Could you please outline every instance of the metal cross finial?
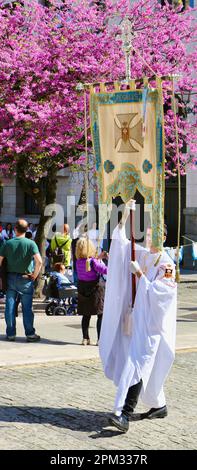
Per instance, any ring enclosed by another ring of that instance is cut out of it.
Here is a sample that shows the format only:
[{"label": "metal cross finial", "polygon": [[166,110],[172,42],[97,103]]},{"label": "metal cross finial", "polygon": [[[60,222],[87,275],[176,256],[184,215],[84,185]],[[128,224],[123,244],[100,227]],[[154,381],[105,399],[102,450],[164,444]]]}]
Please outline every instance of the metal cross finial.
[{"label": "metal cross finial", "polygon": [[126,68],[126,78],[125,82],[128,83],[131,78],[131,61],[130,54],[132,46],[131,43],[133,36],[134,38],[134,34],[132,31],[132,24],[128,17],[125,17],[123,21],[121,23],[121,28],[122,32],[121,36],[122,42],[122,48],[124,52],[125,56]]}]

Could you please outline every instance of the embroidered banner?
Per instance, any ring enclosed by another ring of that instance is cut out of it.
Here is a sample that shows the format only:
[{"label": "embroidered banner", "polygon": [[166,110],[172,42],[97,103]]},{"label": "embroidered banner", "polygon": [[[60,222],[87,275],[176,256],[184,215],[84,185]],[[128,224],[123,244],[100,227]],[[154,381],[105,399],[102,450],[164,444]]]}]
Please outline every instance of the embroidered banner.
[{"label": "embroidered banner", "polygon": [[[134,196],[137,189],[143,196],[146,204],[152,204],[152,217],[153,239],[154,246],[161,248],[163,244],[164,197],[164,164],[162,142],[162,134],[163,130],[162,121],[161,96],[159,90],[146,89],[146,93],[142,90],[98,93],[92,90],[90,100],[92,137],[95,152],[99,191],[99,204],[111,203],[113,197],[120,195],[125,203]],[[146,115],[144,118],[144,110],[146,110]]]}]

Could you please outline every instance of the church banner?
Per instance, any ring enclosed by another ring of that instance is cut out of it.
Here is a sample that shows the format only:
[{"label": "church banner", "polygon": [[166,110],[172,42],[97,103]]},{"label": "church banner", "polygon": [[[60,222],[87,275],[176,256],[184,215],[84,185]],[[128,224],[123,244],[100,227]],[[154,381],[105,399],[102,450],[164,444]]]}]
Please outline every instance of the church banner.
[{"label": "church banner", "polygon": [[127,91],[103,92],[103,86],[102,91],[96,92],[92,87],[90,101],[92,137],[95,152],[99,191],[99,204],[110,204],[113,197],[120,195],[125,203],[135,195],[137,189],[144,198],[146,204],[152,204],[152,217],[153,239],[154,246],[161,248],[163,243],[164,199],[164,166],[163,131],[161,95],[159,89],[125,90]]}]

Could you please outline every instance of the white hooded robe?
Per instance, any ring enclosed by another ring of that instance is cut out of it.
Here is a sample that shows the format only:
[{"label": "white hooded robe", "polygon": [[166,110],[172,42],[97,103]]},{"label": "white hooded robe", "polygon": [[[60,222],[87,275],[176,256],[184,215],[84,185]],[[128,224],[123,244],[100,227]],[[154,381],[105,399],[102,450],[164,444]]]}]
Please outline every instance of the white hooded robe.
[{"label": "white hooded robe", "polygon": [[138,283],[132,318],[132,336],[126,336],[123,331],[123,318],[131,302],[131,276],[129,269],[131,254],[131,246],[130,241],[126,239],[125,229],[118,226],[114,231],[110,251],[103,317],[99,345],[99,349],[105,375],[114,382],[117,387],[117,392],[115,402],[115,411],[119,414],[123,408],[128,388],[142,379],[143,385],[140,397],[147,406],[157,408],[165,406],[165,398],[163,390],[163,385],[174,359],[176,326],[176,305],[177,291],[174,279],[165,277],[165,267],[170,265],[174,273],[174,265],[168,255],[163,251],[161,255],[148,253],[144,248],[136,252],[136,257],[142,270],[146,269],[146,275],[142,275]]}]

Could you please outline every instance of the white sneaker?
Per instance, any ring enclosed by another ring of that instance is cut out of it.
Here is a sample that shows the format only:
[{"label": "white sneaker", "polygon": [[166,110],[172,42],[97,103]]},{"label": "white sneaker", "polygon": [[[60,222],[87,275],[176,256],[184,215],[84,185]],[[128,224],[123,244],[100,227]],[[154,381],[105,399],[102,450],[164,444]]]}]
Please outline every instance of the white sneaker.
[{"label": "white sneaker", "polygon": [[85,345],[90,345],[90,339],[83,339],[81,345],[87,346]]}]

